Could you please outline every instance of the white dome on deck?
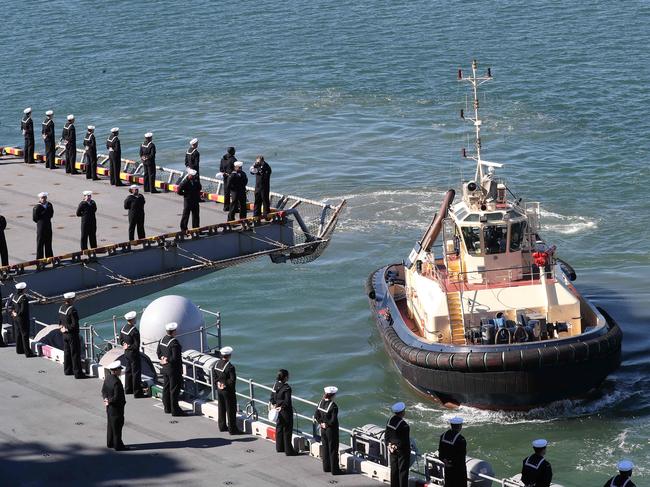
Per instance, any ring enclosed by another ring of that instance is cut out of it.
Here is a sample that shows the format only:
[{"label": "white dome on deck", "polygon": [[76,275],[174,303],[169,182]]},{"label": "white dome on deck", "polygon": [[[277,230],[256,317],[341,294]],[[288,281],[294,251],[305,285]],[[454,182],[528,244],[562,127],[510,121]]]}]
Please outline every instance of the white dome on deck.
[{"label": "white dome on deck", "polygon": [[[200,333],[187,333],[201,328],[199,327],[205,326],[203,314],[198,307],[187,298],[176,295],[167,295],[156,299],[148,305],[141,316],[139,324],[141,341],[144,346],[144,351],[153,361],[158,362],[158,358],[156,354],[157,342],[166,335],[165,327],[167,323],[174,322],[178,324],[176,335],[184,350],[192,349],[201,350],[201,340]],[[207,343],[205,335],[203,343]],[[144,345],[150,342],[155,342],[148,345]]]}]

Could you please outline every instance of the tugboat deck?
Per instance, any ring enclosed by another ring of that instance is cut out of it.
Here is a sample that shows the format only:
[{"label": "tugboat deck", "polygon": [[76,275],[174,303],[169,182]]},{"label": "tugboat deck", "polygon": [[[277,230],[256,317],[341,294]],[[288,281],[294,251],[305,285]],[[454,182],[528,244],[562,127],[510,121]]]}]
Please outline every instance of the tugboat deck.
[{"label": "tugboat deck", "polygon": [[[54,206],[53,231],[53,248],[55,256],[80,251],[80,218],[76,216],[76,209],[82,198],[81,192],[86,189],[91,190],[98,207],[97,216],[97,244],[101,246],[128,240],[128,216],[123,207],[124,200],[128,195],[128,185],[124,187],[111,186],[107,178],[98,181],[86,180],[85,174],[73,175],[66,174],[63,166],[53,170],[46,169],[42,163],[26,165],[21,158],[13,156],[0,157],[0,165],[4,180],[0,188],[0,206],[7,221],[6,234],[10,264],[35,260],[36,256],[36,225],[32,220],[32,208],[38,201],[37,194],[41,191],[49,191],[49,199]],[[178,231],[183,205],[183,198],[172,192],[161,192],[157,194],[145,193],[145,229],[148,236]],[[201,225],[225,223],[227,215],[221,203],[209,201],[200,205]]]},{"label": "tugboat deck", "polygon": [[[101,382],[95,379],[77,380],[64,376],[60,364],[37,358],[29,359],[16,355],[13,348],[0,349],[0,415],[6,419],[0,426],[0,477],[3,485],[95,486],[142,485],[160,485],[210,486],[219,485],[252,486],[330,486],[333,476],[322,472],[320,462],[308,456],[287,458],[275,452],[274,444],[258,437],[244,435],[235,437],[219,432],[216,423],[200,416],[176,418],[164,414],[159,401],[151,399],[133,399],[127,396],[124,442],[133,447],[133,451],[117,452],[105,448],[106,418],[100,395]],[[374,486],[378,483],[361,475],[352,474],[336,477],[337,486]]]}]

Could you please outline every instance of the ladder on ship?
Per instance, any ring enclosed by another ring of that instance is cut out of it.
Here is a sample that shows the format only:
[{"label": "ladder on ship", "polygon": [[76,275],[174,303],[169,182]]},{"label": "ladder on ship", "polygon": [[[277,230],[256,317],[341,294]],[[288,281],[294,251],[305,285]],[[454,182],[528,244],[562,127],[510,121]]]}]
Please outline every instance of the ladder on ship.
[{"label": "ladder on ship", "polygon": [[[465,345],[465,335],[464,316],[462,304],[462,296],[461,289],[462,282],[460,257],[453,259],[447,259],[448,281],[452,284],[448,288],[446,295],[447,299],[451,341],[455,345]],[[459,290],[453,291],[450,288],[455,288]]]}]

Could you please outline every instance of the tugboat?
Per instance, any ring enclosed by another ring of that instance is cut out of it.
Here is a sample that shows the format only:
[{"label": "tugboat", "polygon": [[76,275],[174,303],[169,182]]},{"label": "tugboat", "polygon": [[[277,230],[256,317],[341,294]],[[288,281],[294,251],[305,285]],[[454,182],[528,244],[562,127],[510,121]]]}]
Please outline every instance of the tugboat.
[{"label": "tugboat", "polygon": [[580,294],[572,282],[577,277],[571,266],[556,256],[556,247],[548,244],[540,237],[540,205],[515,196],[505,179],[496,176],[496,171],[504,165],[482,159],[478,91],[479,86],[492,79],[491,69],[483,76],[477,75],[477,63],[474,59],[470,77],[458,70],[458,80],[471,84],[473,96],[472,116],[460,111],[461,118],[473,124],[475,135],[474,151],[462,150],[462,156],[476,162],[474,178],[463,182],[459,202],[453,189],[448,190],[436,215],[405,261],[380,268],[369,276],[367,283],[368,298],[387,352],[405,380],[417,390],[449,406],[464,405],[485,409],[526,410],[560,400],[583,397],[600,386],[607,376],[620,366],[622,333],[617,323],[604,309],[597,307]]}]

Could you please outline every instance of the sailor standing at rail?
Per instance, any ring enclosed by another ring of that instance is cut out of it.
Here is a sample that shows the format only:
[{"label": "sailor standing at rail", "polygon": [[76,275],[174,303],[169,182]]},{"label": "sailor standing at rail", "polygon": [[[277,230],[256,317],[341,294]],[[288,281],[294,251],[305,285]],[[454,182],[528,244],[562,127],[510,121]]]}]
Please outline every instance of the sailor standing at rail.
[{"label": "sailor standing at rail", "polygon": [[129,187],[129,194],[124,202],[124,209],[128,211],[128,219],[129,223],[128,232],[130,241],[134,240],[135,231],[137,227],[138,240],[145,238],[145,230],[144,226],[145,214],[144,209],[145,203],[145,199],[143,195],[139,193],[139,186],[134,184]]},{"label": "sailor standing at rail", "polygon": [[128,322],[121,328],[119,340],[122,345],[127,363],[125,370],[125,394],[134,394],[134,398],[141,398],[145,397],[142,389],[141,370],[140,341],[140,335],[138,330],[135,325],[137,313],[134,311],[130,311],[123,316]]},{"label": "sailor standing at rail", "polygon": [[76,213],[77,217],[81,217],[81,250],[85,250],[88,249],[88,243],[90,243],[90,248],[96,248],[97,246],[96,234],[97,226],[96,217],[97,207],[95,202],[92,198],[92,191],[88,190],[83,191],[83,199],[79,204]]},{"label": "sailor standing at rail", "polygon": [[155,188],[156,164],[155,157],[156,159],[156,147],[152,140],[154,135],[151,131],[144,134],[145,139],[140,148],[140,158],[144,167],[144,191],[154,193],[158,192]]},{"label": "sailor standing at rail", "polygon": [[217,382],[218,414],[218,420],[219,430],[223,432],[227,430],[232,435],[237,435],[243,433],[237,428],[236,415],[237,408],[236,395],[236,371],[230,360],[233,351],[232,347],[224,347],[220,349],[221,358],[217,363],[215,369],[215,378]]},{"label": "sailor standing at rail", "polygon": [[234,164],[236,161],[235,155],[236,151],[235,147],[228,147],[226,152],[223,156],[220,162],[220,173],[223,177],[224,199],[224,204],[223,211],[229,211],[230,207],[230,192],[228,184],[230,174],[234,171]]},{"label": "sailor standing at rail", "polygon": [[21,128],[24,138],[24,162],[30,164],[34,163],[34,147],[35,143],[34,138],[34,134],[33,121],[31,117],[32,108],[29,107],[24,109],[24,115],[21,121]]},{"label": "sailor standing at rail", "polygon": [[462,428],[463,420],[461,417],[452,417],[449,422],[451,428],[440,437],[439,446],[439,459],[444,462],[445,466],[444,470],[445,476],[445,487],[467,487],[466,458],[466,441],[460,432]]},{"label": "sailor standing at rail", "polygon": [[179,342],[175,337],[177,327],[177,323],[173,322],[168,324],[164,327],[167,333],[160,341],[157,348],[157,355],[162,366],[163,384],[163,388],[162,399],[164,408],[164,412],[173,416],[184,416],[184,412],[180,407],[178,403],[182,381],[182,348]]},{"label": "sailor standing at rail", "polygon": [[51,109],[46,112],[46,117],[42,123],[42,138],[43,138],[45,147],[46,167],[50,169],[55,169],[55,130],[53,118],[54,113]]},{"label": "sailor standing at rail", "polygon": [[190,142],[190,144],[185,156],[185,166],[196,171],[197,178],[199,177],[200,169],[199,171],[200,154],[198,150],[198,138],[193,138]]},{"label": "sailor standing at rail", "polygon": [[228,221],[233,221],[235,218],[235,213],[239,211],[239,218],[242,219],[246,218],[247,214],[246,187],[248,179],[245,173],[241,170],[243,165],[243,161],[236,161],[234,164],[234,170],[230,175],[228,179],[228,184],[230,192],[230,210],[228,216]]},{"label": "sailor standing at rail", "polygon": [[59,309],[59,327],[63,335],[64,345],[64,375],[74,375],[76,379],[85,379],[86,376],[82,369],[81,362],[81,345],[80,340],[79,317],[76,309],[73,304],[75,297],[75,292],[68,292],[63,295],[65,301]]},{"label": "sailor standing at rail", "polygon": [[10,312],[14,322],[14,331],[16,339],[16,354],[23,354],[28,358],[34,356],[30,348],[29,340],[30,328],[29,297],[25,294],[26,282],[18,282],[15,286],[16,291],[10,298],[9,304]]},{"label": "sailor standing at rail", "polygon": [[187,176],[183,180],[178,187],[177,194],[184,196],[184,204],[180,227],[181,231],[187,231],[188,227],[188,223],[190,212],[192,216],[192,228],[197,228],[200,226],[199,209],[199,204],[201,197],[201,191],[202,187],[197,175],[197,171],[191,168],[187,168]]},{"label": "sailor standing at rail", "polygon": [[38,194],[39,202],[33,209],[33,220],[37,225],[37,259],[53,256],[52,243],[52,228],[51,221],[54,213],[53,206],[48,200],[48,192],[42,192]]},{"label": "sailor standing at rail", "polygon": [[636,487],[636,485],[632,482],[631,478],[634,465],[632,461],[624,459],[618,462],[617,467],[620,473],[614,477],[610,478],[604,485],[604,487]]},{"label": "sailor standing at rail", "polygon": [[253,216],[258,216],[266,217],[270,210],[270,179],[272,172],[270,165],[265,160],[263,155],[257,155],[255,164],[250,169],[251,174],[256,175],[256,180],[254,198],[254,205]]},{"label": "sailor standing at rail", "polygon": [[128,449],[124,444],[122,440],[122,431],[124,424],[124,412],[126,400],[123,386],[119,378],[122,368],[120,361],[114,361],[106,367],[109,371],[106,376],[102,388],[102,395],[107,415],[107,448],[113,448],[117,451],[123,451]]},{"label": "sailor standing at rail", "polygon": [[544,458],[548,442],[544,439],[537,439],[532,442],[534,453],[523,460],[521,476],[521,480],[525,487],[549,487],[552,480],[552,469],[550,463]]},{"label": "sailor standing at rail", "polygon": [[76,167],[76,130],[74,124],[75,119],[74,115],[70,114],[67,117],[67,121],[62,130],[62,134],[61,138],[65,147],[65,165],[66,173],[73,174],[77,174]]},{"label": "sailor standing at rail", "polygon": [[276,452],[280,453],[284,452],[286,456],[295,456],[298,454],[293,447],[292,440],[293,422],[292,391],[290,386],[287,382],[289,377],[289,372],[285,369],[279,369],[273,389],[270,398],[271,405],[279,412],[276,424]]},{"label": "sailor standing at rail", "polygon": [[338,407],[334,400],[335,396],[338,392],[338,388],[334,386],[328,386],[324,388],[324,396],[320,401],[313,417],[320,427],[322,451],[322,464],[324,472],[330,472],[334,475],[341,475],[339,463],[339,432]]},{"label": "sailor standing at rail", "polygon": [[7,224],[6,219],[3,215],[0,215],[0,266],[9,266],[8,255],[8,251],[5,233],[6,228]]},{"label": "sailor standing at rail", "polygon": [[84,152],[85,166],[86,179],[98,180],[97,171],[97,151],[95,133],[94,135],[95,125],[88,125],[86,134],[83,141],[83,144],[85,148]]},{"label": "sailor standing at rail", "polygon": [[110,171],[110,184],[116,186],[123,186],[120,179],[121,165],[121,144],[119,138],[119,127],[115,127],[111,129],[111,133],[106,142],[106,147],[109,153]]},{"label": "sailor standing at rail", "polygon": [[403,402],[397,402],[390,408],[394,414],[388,421],[385,431],[385,439],[389,453],[390,460],[391,482],[391,487],[408,487],[408,473],[410,465],[410,428],[404,419],[406,406]]}]

